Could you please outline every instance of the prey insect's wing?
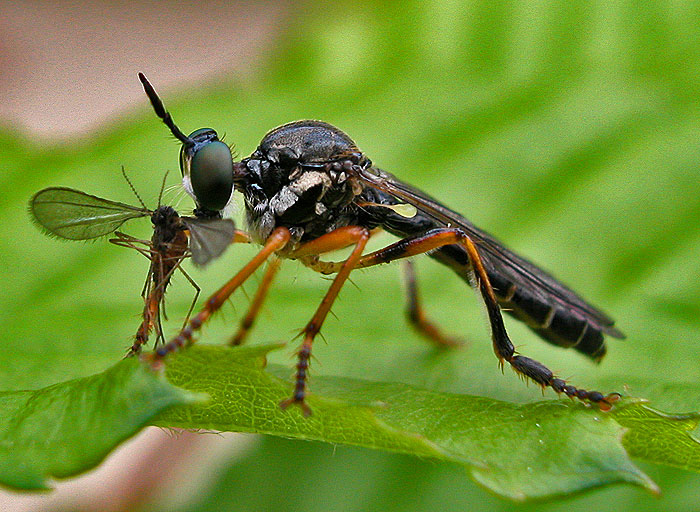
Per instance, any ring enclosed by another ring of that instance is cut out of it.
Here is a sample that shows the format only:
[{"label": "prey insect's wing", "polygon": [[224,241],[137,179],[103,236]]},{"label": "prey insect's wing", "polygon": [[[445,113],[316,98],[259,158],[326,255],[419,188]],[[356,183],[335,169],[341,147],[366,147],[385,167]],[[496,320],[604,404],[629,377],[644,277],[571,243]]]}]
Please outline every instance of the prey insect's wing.
[{"label": "prey insect's wing", "polygon": [[34,219],[49,235],[72,240],[86,240],[95,238],[115,232],[126,220],[152,215],[149,210],[97,197],[74,189],[58,187],[44,189],[35,194],[30,201],[30,210]]},{"label": "prey insect's wing", "polygon": [[232,242],[235,234],[235,223],[230,219],[203,219],[188,217],[182,219],[190,234],[190,249],[193,261],[198,265],[204,265],[221,255]]},{"label": "prey insect's wing", "polygon": [[475,226],[459,214],[441,204],[423,192],[402,182],[389,173],[373,167],[358,172],[358,177],[366,184],[412,205],[428,216],[447,227],[459,228],[465,232],[476,244],[484,265],[490,272],[503,276],[508,281],[518,287],[526,287],[534,293],[540,296],[545,304],[553,301],[568,309],[577,311],[581,316],[593,320],[603,331],[612,336],[620,338],[625,336],[613,326],[614,321],[601,311],[593,307],[571,290],[545,271],[509,250],[493,237]]}]

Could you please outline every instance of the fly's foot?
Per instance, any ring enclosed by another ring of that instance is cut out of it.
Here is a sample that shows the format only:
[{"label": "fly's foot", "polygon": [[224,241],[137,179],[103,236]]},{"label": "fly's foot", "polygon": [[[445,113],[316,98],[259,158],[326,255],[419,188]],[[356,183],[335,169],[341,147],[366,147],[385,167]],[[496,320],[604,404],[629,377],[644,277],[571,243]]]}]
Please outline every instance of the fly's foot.
[{"label": "fly's foot", "polygon": [[525,356],[517,355],[511,358],[509,362],[514,370],[521,376],[531,379],[543,388],[550,387],[559,394],[563,393],[573,399],[577,399],[583,402],[595,404],[603,411],[609,411],[612,407],[622,396],[618,393],[612,393],[605,395],[597,391],[588,391],[568,384],[562,379],[555,377],[552,371],[539,362]]},{"label": "fly's foot", "polygon": [[604,395],[597,391],[588,391],[584,389],[580,389],[568,384],[562,379],[554,378],[549,386],[559,394],[563,393],[572,399],[576,399],[597,405],[599,409],[606,412],[612,409],[614,403],[621,399],[621,395],[615,392]]},{"label": "fly's foot", "polygon": [[303,329],[306,334],[304,342],[297,353],[298,358],[298,362],[296,366],[295,383],[294,391],[292,397],[282,401],[279,405],[283,410],[291,405],[295,404],[299,405],[305,417],[311,416],[311,408],[305,403],[306,391],[307,387],[306,383],[307,379],[311,354],[311,343],[313,339],[313,333],[318,332],[316,325],[312,321]]},{"label": "fly's foot", "polygon": [[140,355],[141,351],[141,346],[139,345],[134,344],[128,349],[126,355],[125,353],[125,358],[133,357],[136,356]]},{"label": "fly's foot", "polygon": [[280,402],[279,407],[285,411],[290,405],[298,405],[301,409],[304,417],[309,417],[312,413],[311,409],[306,403],[304,399],[304,395],[296,393],[293,396]]}]

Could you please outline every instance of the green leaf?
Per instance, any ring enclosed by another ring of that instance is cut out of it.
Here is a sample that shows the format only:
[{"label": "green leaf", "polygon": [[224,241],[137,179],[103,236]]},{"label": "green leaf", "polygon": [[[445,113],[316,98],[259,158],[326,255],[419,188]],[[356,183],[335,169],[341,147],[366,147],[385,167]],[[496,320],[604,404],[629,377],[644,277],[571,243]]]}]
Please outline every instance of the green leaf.
[{"label": "green leaf", "polygon": [[93,468],[103,460],[113,448],[139,431],[157,413],[173,405],[192,402],[194,395],[176,389],[132,358],[121,362],[105,372],[89,377],[65,382],[35,391],[0,392],[0,483],[17,489],[32,490],[48,489],[48,478],[66,478]]},{"label": "green leaf", "polygon": [[700,451],[698,447],[700,440],[698,429],[700,414],[671,415],[656,410],[643,403],[639,403],[632,407],[621,408],[614,413],[614,417],[617,422],[628,430],[624,438],[624,444],[630,455],[651,462],[660,463],[687,470],[700,472]]},{"label": "green leaf", "polygon": [[[191,429],[199,428],[239,432],[252,432],[360,446],[440,459],[464,465],[478,482],[495,493],[517,500],[548,497],[617,482],[630,482],[657,492],[657,486],[629,460],[622,441],[625,429],[615,421],[616,416],[567,401],[547,401],[523,406],[485,398],[428,391],[401,384],[377,383],[334,377],[313,378],[314,393],[307,400],[314,414],[306,419],[297,408],[284,412],[277,404],[290,393],[290,384],[273,375],[288,372],[288,368],[273,365],[265,371],[265,356],[272,347],[231,348],[195,346],[168,361],[166,373],[172,383],[191,391],[207,393],[211,399],[205,404],[194,404],[165,411],[155,420],[156,425]],[[687,447],[700,455],[700,443]],[[669,420],[664,427],[672,431],[674,423]],[[635,405],[618,407],[623,411]]]}]

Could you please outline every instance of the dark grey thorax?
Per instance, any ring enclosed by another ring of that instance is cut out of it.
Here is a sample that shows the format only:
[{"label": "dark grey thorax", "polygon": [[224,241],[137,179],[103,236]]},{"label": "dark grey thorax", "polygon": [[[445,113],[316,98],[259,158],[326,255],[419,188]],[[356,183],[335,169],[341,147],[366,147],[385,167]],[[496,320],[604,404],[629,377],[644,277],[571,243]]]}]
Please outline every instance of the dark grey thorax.
[{"label": "dark grey thorax", "polygon": [[351,139],[338,129],[320,121],[299,121],[279,127],[268,133],[253,154],[235,165],[236,187],[244,196],[247,221],[252,232],[259,241],[264,241],[274,228],[282,226],[290,229],[295,242],[303,242],[317,238],[340,227],[358,223],[359,210],[355,200],[363,191],[362,185],[341,166],[340,162],[351,160],[359,161],[364,158]]}]

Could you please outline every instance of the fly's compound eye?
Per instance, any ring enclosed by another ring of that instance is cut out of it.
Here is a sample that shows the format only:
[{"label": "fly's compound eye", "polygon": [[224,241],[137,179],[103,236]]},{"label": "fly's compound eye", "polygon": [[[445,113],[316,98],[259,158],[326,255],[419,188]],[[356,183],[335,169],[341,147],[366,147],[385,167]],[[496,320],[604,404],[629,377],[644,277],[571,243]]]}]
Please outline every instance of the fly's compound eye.
[{"label": "fly's compound eye", "polygon": [[197,203],[200,208],[211,211],[220,211],[225,207],[231,196],[233,189],[233,163],[230,148],[224,143],[219,141],[215,131],[210,129],[201,129],[194,132],[189,136],[195,143],[189,146],[184,143],[181,152],[181,170],[184,176],[188,176]]},{"label": "fly's compound eye", "polygon": [[207,210],[218,211],[223,209],[230,199],[233,188],[233,164],[230,149],[227,145],[220,141],[216,141],[208,144],[195,152],[191,160],[190,177],[193,190],[197,201],[201,207]]}]

